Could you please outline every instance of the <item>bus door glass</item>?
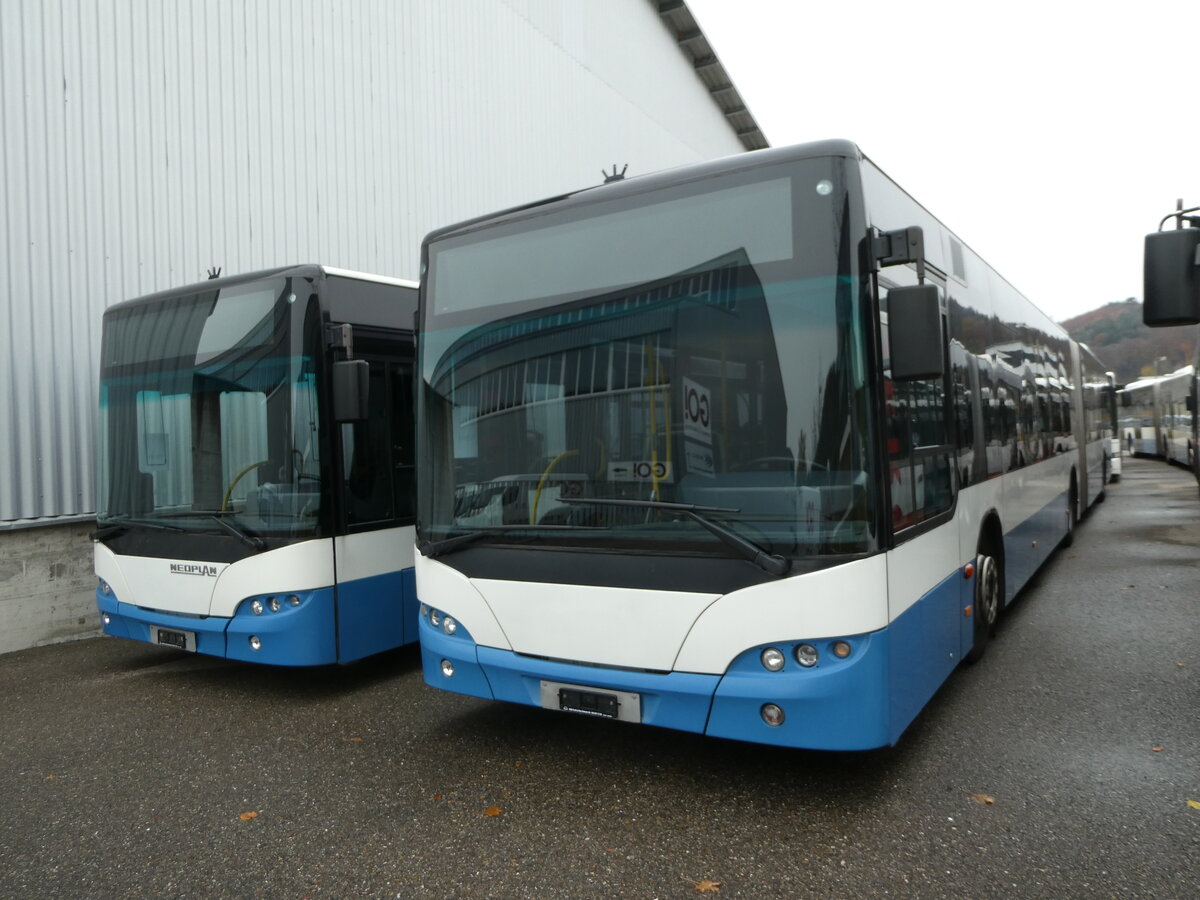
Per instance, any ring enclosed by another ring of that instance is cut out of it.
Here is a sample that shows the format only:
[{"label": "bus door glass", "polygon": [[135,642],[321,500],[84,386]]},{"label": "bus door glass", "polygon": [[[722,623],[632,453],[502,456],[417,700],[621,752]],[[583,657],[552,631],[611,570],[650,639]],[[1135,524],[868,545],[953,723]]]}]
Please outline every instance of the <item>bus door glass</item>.
[{"label": "bus door glass", "polygon": [[883,347],[883,383],[885,406],[885,425],[893,530],[898,532],[926,521],[952,507],[956,488],[954,441],[952,437],[953,422],[949,402],[948,373],[940,377],[895,383],[891,378],[886,282],[881,280],[880,322]]}]

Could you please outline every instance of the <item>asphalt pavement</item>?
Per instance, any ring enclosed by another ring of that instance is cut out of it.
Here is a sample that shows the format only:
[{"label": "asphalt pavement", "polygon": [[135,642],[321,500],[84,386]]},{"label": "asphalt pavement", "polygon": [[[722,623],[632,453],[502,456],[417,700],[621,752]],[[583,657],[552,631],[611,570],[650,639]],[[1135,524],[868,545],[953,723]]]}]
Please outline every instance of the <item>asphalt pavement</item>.
[{"label": "asphalt pavement", "polygon": [[1197,898],[1200,891],[1200,499],[1190,474],[1157,461],[1125,460],[1125,474],[1008,612],[984,660],[958,670],[894,748],[855,755],[789,751],[459,697],[425,687],[413,648],[345,668],[282,670],[232,663],[100,637],[0,656],[0,897],[316,897],[675,898],[696,897]]}]

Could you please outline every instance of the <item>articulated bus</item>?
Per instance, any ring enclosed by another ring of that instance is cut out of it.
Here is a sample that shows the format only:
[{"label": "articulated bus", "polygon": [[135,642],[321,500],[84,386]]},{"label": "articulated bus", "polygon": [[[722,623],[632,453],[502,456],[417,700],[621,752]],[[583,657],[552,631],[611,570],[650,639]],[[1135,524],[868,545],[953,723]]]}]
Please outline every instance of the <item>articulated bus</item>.
[{"label": "articulated bus", "polygon": [[291,666],[345,663],[417,640],[418,614],[413,575],[414,470],[413,391],[415,283],[321,266],[298,266],[203,282],[114,305],[104,314],[100,379],[100,445],[95,543],[96,599],[106,634],[232,659]]},{"label": "articulated bus", "polygon": [[1158,458],[1194,470],[1196,380],[1194,367],[1189,365],[1170,374],[1144,378],[1128,384],[1119,392],[1121,409],[1120,426],[1124,448],[1131,455]]},{"label": "articulated bus", "polygon": [[763,151],[608,184],[435,231],[425,240],[419,318],[417,583],[424,678],[440,689],[545,708],[790,747],[850,750],[892,745],[962,659],[982,655],[999,614],[1106,489],[1112,418],[1101,409],[1104,369],[849,142],[833,141]]}]

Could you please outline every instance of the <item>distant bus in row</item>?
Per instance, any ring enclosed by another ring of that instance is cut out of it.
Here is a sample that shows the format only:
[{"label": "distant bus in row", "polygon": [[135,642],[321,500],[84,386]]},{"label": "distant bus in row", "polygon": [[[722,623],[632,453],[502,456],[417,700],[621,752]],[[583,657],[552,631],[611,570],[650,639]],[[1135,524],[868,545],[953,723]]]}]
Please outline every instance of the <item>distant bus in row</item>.
[{"label": "distant bus in row", "polygon": [[1195,415],[1197,383],[1195,366],[1189,365],[1169,374],[1145,378],[1129,383],[1118,392],[1120,407],[1119,424],[1123,450],[1131,455],[1158,458],[1195,471],[1196,467],[1195,453],[1197,420]]},{"label": "distant bus in row", "polygon": [[417,640],[417,602],[413,585],[414,444],[412,407],[416,284],[312,264],[212,280],[114,305],[104,313],[99,396],[98,527],[93,536],[98,603],[104,633],[225,658],[293,666],[348,662]]},{"label": "distant bus in row", "polygon": [[791,747],[861,749],[893,744],[959,663],[982,655],[999,615],[1104,492],[1112,472],[1115,400],[1106,369],[849,142],[833,141],[763,151],[608,184],[435,231],[424,242],[419,316],[417,586],[422,601],[421,644],[425,680],[439,689],[555,710]]}]

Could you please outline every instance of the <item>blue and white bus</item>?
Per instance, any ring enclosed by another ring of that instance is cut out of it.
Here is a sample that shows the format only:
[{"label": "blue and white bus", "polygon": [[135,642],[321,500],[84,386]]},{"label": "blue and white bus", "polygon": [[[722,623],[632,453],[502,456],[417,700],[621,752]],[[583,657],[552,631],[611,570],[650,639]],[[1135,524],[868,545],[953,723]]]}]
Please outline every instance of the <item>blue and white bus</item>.
[{"label": "blue and white bus", "polygon": [[417,640],[417,604],[413,583],[414,443],[412,411],[416,283],[310,264],[212,280],[114,305],[104,315],[100,378],[100,446],[94,555],[101,626],[107,634],[230,659],[294,666],[344,663]]},{"label": "blue and white bus", "polygon": [[1105,489],[1111,429],[1083,397],[1080,347],[850,143],[832,141],[763,151],[609,184],[438,230],[424,244],[419,328],[417,569],[424,676],[430,685],[459,693],[742,740],[809,748],[860,749],[893,744],[961,660],[982,654],[998,615]]},{"label": "blue and white bus", "polygon": [[1194,471],[1194,413],[1196,386],[1195,368],[1189,365],[1169,374],[1146,377],[1130,383],[1119,391],[1121,409],[1120,426],[1125,450],[1132,455],[1159,458]]}]

